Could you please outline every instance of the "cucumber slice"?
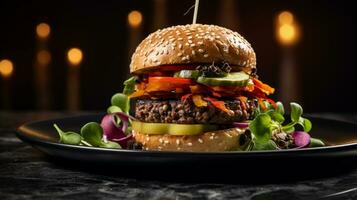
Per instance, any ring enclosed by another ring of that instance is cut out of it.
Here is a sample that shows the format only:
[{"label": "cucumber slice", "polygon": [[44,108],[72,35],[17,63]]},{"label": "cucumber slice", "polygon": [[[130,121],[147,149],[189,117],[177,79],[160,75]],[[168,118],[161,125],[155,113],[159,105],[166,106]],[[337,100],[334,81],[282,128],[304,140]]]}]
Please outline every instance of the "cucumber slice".
[{"label": "cucumber slice", "polygon": [[227,76],[223,77],[204,77],[202,76],[198,77],[197,82],[203,84],[213,86],[246,86],[249,82],[250,78],[249,75],[244,72],[235,72],[233,73],[229,73]]},{"label": "cucumber slice", "polygon": [[184,124],[162,123],[148,123],[136,121],[132,121],[132,129],[140,133],[151,135],[161,134],[180,135],[195,135],[203,133],[210,131],[217,130],[217,125],[195,124]]},{"label": "cucumber slice", "polygon": [[197,79],[200,75],[199,71],[197,70],[183,70],[176,72],[174,75],[174,77],[187,78],[193,79]]}]

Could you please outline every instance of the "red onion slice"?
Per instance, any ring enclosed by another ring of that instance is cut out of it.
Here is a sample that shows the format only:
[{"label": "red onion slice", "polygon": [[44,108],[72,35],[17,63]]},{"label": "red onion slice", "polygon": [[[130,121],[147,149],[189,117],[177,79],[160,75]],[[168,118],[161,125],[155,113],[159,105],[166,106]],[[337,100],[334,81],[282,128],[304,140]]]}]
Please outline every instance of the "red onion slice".
[{"label": "red onion slice", "polygon": [[237,128],[244,129],[249,127],[249,123],[247,122],[235,122],[234,121],[233,126]]},{"label": "red onion slice", "polygon": [[[103,129],[104,133],[104,137],[109,140],[117,142],[123,147],[121,148],[126,148],[127,146],[127,142],[132,138],[132,134],[126,135],[126,133],[129,123],[129,118],[131,117],[126,114],[121,112],[116,112],[118,113],[108,114],[104,116],[101,122],[101,126]],[[120,121],[120,125],[117,125],[115,121],[115,116],[120,118],[121,122]]]},{"label": "red onion slice", "polygon": [[303,148],[309,145],[310,143],[311,138],[309,134],[305,132],[301,131],[296,131],[292,133],[293,140],[295,145],[298,146],[295,148]]}]

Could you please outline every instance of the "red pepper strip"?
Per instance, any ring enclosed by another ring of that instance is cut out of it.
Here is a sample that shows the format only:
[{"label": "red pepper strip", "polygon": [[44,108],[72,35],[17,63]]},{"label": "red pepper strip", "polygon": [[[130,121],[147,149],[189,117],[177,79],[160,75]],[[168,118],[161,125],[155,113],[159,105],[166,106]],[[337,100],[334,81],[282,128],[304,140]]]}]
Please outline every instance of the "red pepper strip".
[{"label": "red pepper strip", "polygon": [[188,98],[192,96],[192,94],[190,93],[185,95],[184,94],[181,98],[181,101],[184,102],[186,102]]},{"label": "red pepper strip", "polygon": [[223,96],[219,93],[213,91],[211,92],[214,97],[218,97],[218,98]]},{"label": "red pepper strip", "polygon": [[240,105],[241,103],[242,110],[246,110],[246,106],[247,98],[248,97],[240,96],[238,98],[240,101]]},{"label": "red pepper strip", "polygon": [[263,92],[268,95],[274,93],[275,89],[266,84],[265,84],[259,80],[255,78],[253,78],[254,85],[257,87],[255,88],[257,88]]},{"label": "red pepper strip", "polygon": [[203,99],[209,101],[212,105],[221,110],[225,112],[229,115],[233,115],[234,113],[235,112],[231,110],[226,107],[224,101],[219,101],[213,98],[207,97],[206,97]]},{"label": "red pepper strip", "polygon": [[260,99],[259,97],[258,102],[264,112],[265,110],[266,112],[267,108],[265,104],[261,98]]},{"label": "red pepper strip", "polygon": [[276,102],[274,100],[267,98],[265,100],[269,102],[274,108],[275,109],[279,108],[278,107],[276,104]]},{"label": "red pepper strip", "polygon": [[192,99],[194,103],[197,107],[205,107],[207,106],[207,102],[203,100],[201,95],[194,95],[193,94]]}]

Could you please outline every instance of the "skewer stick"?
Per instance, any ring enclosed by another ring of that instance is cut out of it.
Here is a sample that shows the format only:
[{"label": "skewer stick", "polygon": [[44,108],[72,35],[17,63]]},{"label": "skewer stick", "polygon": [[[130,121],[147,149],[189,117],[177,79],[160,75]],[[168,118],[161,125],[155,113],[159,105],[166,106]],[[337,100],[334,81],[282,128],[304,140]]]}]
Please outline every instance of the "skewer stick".
[{"label": "skewer stick", "polygon": [[192,24],[196,24],[198,11],[199,4],[199,0],[196,0],[195,2],[195,6],[194,11],[193,20]]}]

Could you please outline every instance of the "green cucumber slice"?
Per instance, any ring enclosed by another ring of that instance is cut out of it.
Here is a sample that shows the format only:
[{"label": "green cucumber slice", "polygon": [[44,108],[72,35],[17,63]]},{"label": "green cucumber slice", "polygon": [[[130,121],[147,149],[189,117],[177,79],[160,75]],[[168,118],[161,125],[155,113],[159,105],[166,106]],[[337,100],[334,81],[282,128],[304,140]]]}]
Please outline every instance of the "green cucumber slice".
[{"label": "green cucumber slice", "polygon": [[183,70],[176,72],[174,75],[174,77],[187,78],[193,79],[197,79],[200,75],[199,71],[197,70]]},{"label": "green cucumber slice", "polygon": [[137,132],[150,135],[164,134],[177,135],[195,135],[203,133],[210,131],[217,130],[217,125],[195,124],[184,124],[162,123],[149,123],[137,121],[133,121],[132,124],[132,129]]},{"label": "green cucumber slice", "polygon": [[227,76],[223,77],[204,77],[202,76],[198,77],[197,82],[203,84],[213,86],[246,86],[249,82],[250,78],[249,75],[244,72],[235,72],[233,73],[229,73]]}]

